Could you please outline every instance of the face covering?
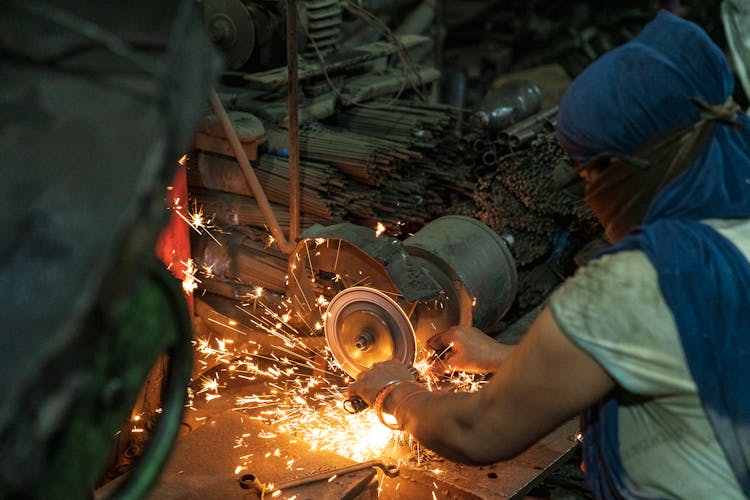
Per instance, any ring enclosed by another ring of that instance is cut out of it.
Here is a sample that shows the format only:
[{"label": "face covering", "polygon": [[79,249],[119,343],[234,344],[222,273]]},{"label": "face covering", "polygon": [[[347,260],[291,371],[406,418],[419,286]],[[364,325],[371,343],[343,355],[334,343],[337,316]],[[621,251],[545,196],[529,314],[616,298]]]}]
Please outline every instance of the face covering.
[{"label": "face covering", "polygon": [[592,179],[586,183],[584,199],[604,228],[607,239],[614,243],[642,223],[652,201],[659,191],[693,164],[710,138],[718,121],[736,126],[735,118],[740,108],[731,101],[719,106],[712,106],[696,100],[695,104],[701,110],[701,119],[697,122],[670,132],[640,148],[633,156],[603,153],[580,165],[575,171],[587,171]]}]

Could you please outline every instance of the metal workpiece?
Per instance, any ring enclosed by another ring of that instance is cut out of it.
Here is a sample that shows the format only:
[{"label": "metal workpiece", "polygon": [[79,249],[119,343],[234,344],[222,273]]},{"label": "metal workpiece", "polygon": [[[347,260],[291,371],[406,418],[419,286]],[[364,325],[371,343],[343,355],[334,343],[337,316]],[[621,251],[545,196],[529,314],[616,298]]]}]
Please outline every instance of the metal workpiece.
[{"label": "metal workpiece", "polygon": [[497,143],[514,147],[518,147],[526,143],[540,132],[550,133],[555,130],[555,122],[558,109],[558,105],[553,107],[540,111],[497,133]]},{"label": "metal workpiece", "polygon": [[491,332],[497,328],[502,317],[514,301],[517,290],[517,272],[514,260],[506,242],[494,231],[476,219],[463,216],[445,216],[431,222],[404,242],[404,249],[409,255],[422,258],[431,263],[453,283],[453,296],[462,303],[462,324],[470,324],[484,331]]},{"label": "metal workpiece", "polygon": [[[184,436],[179,442],[165,471],[149,498],[163,500],[180,500],[188,498],[252,499],[262,497],[258,489],[241,489],[239,482],[243,475],[251,472],[261,485],[287,488],[279,497],[272,497],[273,492],[265,492],[265,498],[353,498],[407,499],[416,498],[436,498],[490,498],[521,499],[559,464],[565,461],[578,446],[574,436],[578,432],[577,418],[569,421],[511,460],[483,466],[471,466],[444,460],[428,462],[418,465],[413,461],[400,464],[397,477],[390,477],[375,466],[352,472],[351,466],[358,468],[367,462],[359,463],[322,450],[311,452],[308,445],[297,437],[279,433],[275,439],[258,439],[254,437],[275,430],[260,420],[229,409],[218,413],[213,409],[211,413],[214,424],[200,426]],[[287,485],[289,481],[306,480],[319,473],[327,477],[315,482],[307,482],[292,489]],[[385,464],[395,463],[395,458],[377,458]],[[251,436],[238,446],[238,436]],[[289,470],[287,463],[294,459],[294,471]],[[356,497],[363,490],[371,496]],[[276,449],[282,450],[281,454],[273,453]]]},{"label": "metal workpiece", "polygon": [[300,478],[277,483],[272,483],[266,484],[262,482],[253,474],[244,474],[240,479],[240,486],[244,489],[251,489],[256,491],[261,494],[282,491],[330,479],[335,476],[340,476],[368,469],[380,469],[384,475],[390,478],[396,478],[399,474],[398,466],[392,465],[387,465],[378,460],[371,460],[361,463],[332,469]]},{"label": "metal workpiece", "polygon": [[[417,348],[437,333],[457,324],[472,325],[491,333],[499,327],[501,319],[515,299],[517,287],[517,275],[515,263],[506,242],[486,225],[472,218],[460,216],[445,216],[431,222],[403,242],[383,235],[378,238],[372,230],[350,224],[342,224],[328,227],[316,226],[307,230],[289,260],[289,295],[298,314],[312,318],[322,312],[317,304],[321,295],[331,302],[325,328],[338,328],[342,313],[337,304],[345,304],[362,317],[353,316],[348,320],[364,324],[366,319],[372,321],[370,329],[378,340],[385,342],[388,336],[380,336],[380,330],[395,327],[387,322],[383,325],[384,318],[394,319],[402,314],[383,308],[386,300],[380,297],[379,291],[406,315],[416,338]],[[353,285],[369,288],[349,295],[345,293]],[[349,341],[353,349],[360,336],[358,331]],[[373,302],[375,311],[364,312],[366,302]],[[365,359],[371,356],[360,350],[355,357]],[[357,345],[367,348],[368,334]],[[392,331],[390,337],[401,338],[401,333]],[[378,348],[387,349],[378,342]],[[334,346],[340,341],[336,336]],[[334,350],[343,351],[339,345]],[[354,361],[347,360],[345,366]]]}]

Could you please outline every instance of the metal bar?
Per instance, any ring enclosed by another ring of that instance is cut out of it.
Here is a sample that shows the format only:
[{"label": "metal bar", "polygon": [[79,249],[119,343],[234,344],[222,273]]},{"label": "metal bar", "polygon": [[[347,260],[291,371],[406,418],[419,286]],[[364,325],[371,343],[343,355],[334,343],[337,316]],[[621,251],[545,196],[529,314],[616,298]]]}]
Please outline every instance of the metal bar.
[{"label": "metal bar", "polygon": [[290,222],[289,239],[292,243],[296,241],[299,230],[300,177],[299,172],[299,141],[298,118],[298,102],[297,33],[296,21],[297,17],[297,9],[296,0],[286,0],[287,15],[286,20],[287,52],[288,84],[287,98],[288,102],[288,123],[289,145],[288,149],[289,181],[290,186],[289,197]]},{"label": "metal bar", "polygon": [[243,174],[260,208],[266,223],[279,249],[286,254],[291,254],[294,248],[293,242],[288,242],[281,229],[260,183],[255,174],[237,134],[216,91],[211,89],[209,96],[211,106],[231,146]]},{"label": "metal bar", "polygon": [[366,462],[345,466],[314,474],[297,479],[282,482],[278,484],[264,484],[253,474],[245,474],[240,479],[240,486],[244,489],[253,489],[262,495],[269,492],[280,491],[324,480],[328,480],[334,476],[339,476],[372,468],[379,468],[387,477],[394,478],[399,475],[399,470],[397,466],[393,465],[387,465],[380,461],[376,460],[372,460]]}]

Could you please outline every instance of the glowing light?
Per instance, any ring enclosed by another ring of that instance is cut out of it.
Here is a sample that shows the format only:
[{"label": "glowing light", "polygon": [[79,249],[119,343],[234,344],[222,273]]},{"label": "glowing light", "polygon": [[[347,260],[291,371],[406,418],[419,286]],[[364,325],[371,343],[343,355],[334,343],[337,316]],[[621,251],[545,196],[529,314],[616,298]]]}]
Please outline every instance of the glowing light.
[{"label": "glowing light", "polygon": [[377,222],[375,230],[375,234],[377,238],[378,237],[383,234],[386,230],[386,228],[381,222]]},{"label": "glowing light", "polygon": [[[248,323],[282,341],[281,345],[274,345],[269,352],[263,349],[248,350],[245,342],[236,349],[227,338],[195,339],[194,344],[197,352],[226,364],[228,376],[253,380],[263,380],[266,388],[263,392],[235,398],[235,410],[250,415],[268,425],[271,430],[260,430],[256,436],[238,436],[238,446],[251,446],[254,439],[275,439],[280,435],[291,436],[314,451],[320,450],[334,453],[358,462],[376,459],[393,462],[414,458],[415,443],[408,434],[385,427],[371,409],[354,414],[347,413],[344,406],[347,384],[352,381],[337,365],[326,345],[313,349],[304,342],[305,332],[300,332],[289,324],[291,317],[289,310],[273,310],[258,299],[257,312],[251,303],[237,308],[248,316]],[[430,390],[438,385],[449,390],[475,391],[485,381],[464,373],[451,373],[449,378],[436,376],[432,367],[438,358],[432,352],[428,353],[419,347],[415,366]],[[220,396],[221,384],[216,376],[199,379],[200,388],[195,392],[209,400]],[[310,335],[322,328],[328,300],[322,294],[316,299],[309,297],[311,309],[318,307],[322,317],[311,326],[306,323]],[[253,454],[243,455],[237,470],[248,467]],[[424,453],[417,447],[416,460],[419,465],[425,460]],[[284,456],[279,448],[265,456]],[[220,323],[226,328],[236,327],[237,322]],[[289,459],[286,466],[291,470],[295,460]],[[262,295],[262,287],[255,289],[259,299]],[[287,300],[282,307],[290,307]]]},{"label": "glowing light", "polygon": [[184,166],[189,158],[187,154],[184,154],[178,161],[179,164],[183,166]]},{"label": "glowing light", "polygon": [[185,266],[184,273],[184,278],[182,282],[182,286],[184,291],[188,294],[192,294],[195,289],[197,289],[200,280],[196,278],[195,274],[198,269],[196,263],[192,259],[188,259],[188,262],[182,261],[179,262]]},{"label": "glowing light", "polygon": [[212,234],[210,230],[215,228],[210,219],[206,219],[203,215],[202,206],[198,206],[197,201],[193,200],[193,210],[188,209],[183,213],[184,207],[181,205],[179,197],[174,197],[171,209],[196,232],[202,235],[204,232],[216,242],[220,246],[222,246],[218,239]]},{"label": "glowing light", "polygon": [[202,269],[202,272],[206,278],[213,278],[214,274],[213,270],[214,264],[210,264],[212,265],[204,265]]},{"label": "glowing light", "polygon": [[328,306],[329,302],[324,295],[321,295],[317,298],[316,303],[319,307],[323,308]]}]

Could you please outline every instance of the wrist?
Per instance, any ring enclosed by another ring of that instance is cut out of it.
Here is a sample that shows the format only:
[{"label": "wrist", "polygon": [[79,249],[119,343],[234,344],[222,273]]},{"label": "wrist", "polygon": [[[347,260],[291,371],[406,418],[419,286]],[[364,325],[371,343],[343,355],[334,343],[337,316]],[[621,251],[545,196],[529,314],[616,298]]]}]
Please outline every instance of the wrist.
[{"label": "wrist", "polygon": [[398,403],[403,397],[417,389],[425,389],[423,385],[417,382],[410,381],[400,384],[391,391],[389,393],[382,403],[382,412],[389,414],[394,415]]},{"label": "wrist", "polygon": [[412,386],[409,391],[404,394],[399,395],[399,399],[396,399],[391,413],[399,429],[403,430],[404,428],[402,423],[404,419],[403,411],[407,408],[407,403],[416,397],[421,397],[420,394],[432,392],[425,387],[421,386]]},{"label": "wrist", "polygon": [[515,346],[505,344],[497,343],[498,347],[492,351],[492,357],[484,361],[482,368],[484,373],[494,373],[501,367],[513,350]]},{"label": "wrist", "polygon": [[384,404],[391,394],[393,392],[403,385],[411,384],[411,382],[407,380],[391,380],[380,388],[373,402],[373,408],[380,422],[387,427],[394,429],[398,429],[398,426],[390,422],[386,422],[383,416],[383,413],[390,413],[384,408]]}]

